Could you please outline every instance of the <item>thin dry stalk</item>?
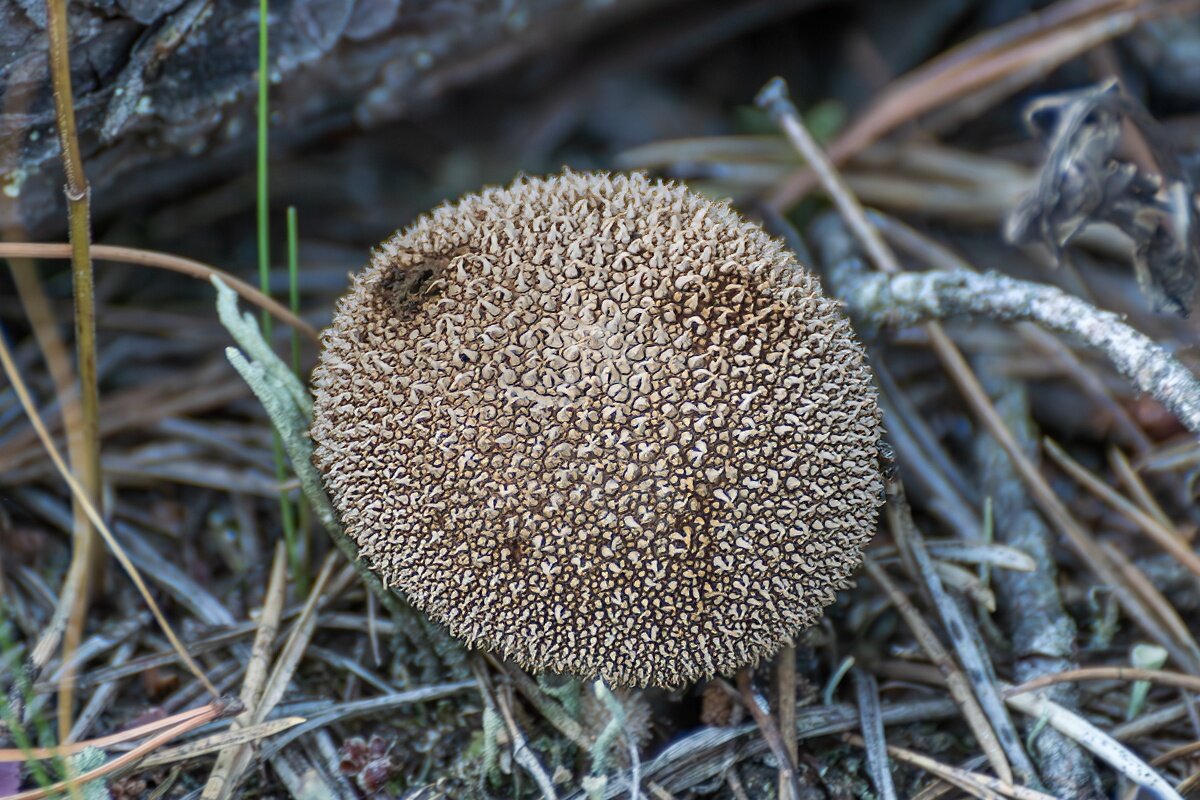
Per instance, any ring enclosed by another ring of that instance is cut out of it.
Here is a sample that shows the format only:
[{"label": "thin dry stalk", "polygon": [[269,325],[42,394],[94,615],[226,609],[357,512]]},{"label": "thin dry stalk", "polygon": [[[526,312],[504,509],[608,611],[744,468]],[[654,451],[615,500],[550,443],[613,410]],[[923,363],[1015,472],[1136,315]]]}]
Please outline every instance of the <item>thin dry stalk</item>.
[{"label": "thin dry stalk", "polygon": [[[102,405],[101,432],[106,435],[130,429],[145,429],[166,419],[185,416],[233,402],[246,395],[245,385],[238,377],[229,375],[224,360],[214,359],[196,370],[162,378],[148,385],[133,387],[108,393]],[[6,440],[6,446],[0,452],[0,472],[14,473],[23,468],[30,468],[42,455],[41,445],[35,430],[19,431]]]},{"label": "thin dry stalk", "polygon": [[786,782],[791,798],[795,800],[801,796],[795,762],[788,751],[778,727],[772,717],[758,703],[751,685],[753,668],[742,668],[737,675],[737,687],[743,705],[749,710],[761,733],[779,764],[780,780]]},{"label": "thin dry stalk", "polygon": [[103,748],[140,738],[163,729],[188,722],[198,716],[209,715],[219,703],[210,704],[183,712],[130,729],[106,736],[86,741],[61,745],[52,748],[10,749],[0,749],[0,763],[11,762],[23,763],[30,759],[47,759],[75,754],[89,747]]},{"label": "thin dry stalk", "polygon": [[1185,795],[1189,795],[1198,787],[1200,787],[1200,770],[1191,775],[1186,779],[1178,784],[1176,788],[1179,793]]},{"label": "thin dry stalk", "polygon": [[1187,538],[1176,529],[1173,523],[1159,504],[1123,452],[1117,446],[1111,446],[1108,452],[1108,461],[1115,474],[1142,510],[1151,516],[1166,529],[1171,530],[1175,536],[1181,539]]},{"label": "thin dry stalk", "polygon": [[947,689],[960,708],[964,717],[993,768],[1004,781],[1012,783],[1012,771],[999,740],[971,691],[969,682],[955,663],[921,613],[896,585],[882,568],[868,558],[863,562],[867,572],[884,591],[904,619],[920,646],[945,678]]},{"label": "thin dry stalk", "polygon": [[478,661],[473,661],[472,668],[485,703],[501,716],[509,733],[514,761],[521,765],[538,786],[545,800],[559,800],[553,784],[535,753],[530,747],[513,714],[511,698],[506,691],[494,691],[486,672]]},{"label": "thin dry stalk", "polygon": [[[69,353],[59,331],[58,321],[42,286],[33,259],[13,257],[9,259],[14,284],[23,309],[48,368],[55,390],[66,430],[76,432],[80,431],[80,411],[78,394]],[[79,452],[79,442],[77,434],[67,439],[69,463],[75,464],[80,463],[82,456]]]},{"label": "thin dry stalk", "polygon": [[1106,484],[1085,467],[1072,458],[1053,440],[1047,437],[1042,440],[1048,454],[1055,463],[1077,482],[1120,514],[1138,526],[1152,540],[1200,579],[1200,558],[1180,536],[1160,523],[1155,517],[1145,512]]},{"label": "thin dry stalk", "polygon": [[[1028,788],[1014,785],[1010,782],[979,773],[944,764],[931,758],[907,749],[889,745],[886,750],[895,758],[925,770],[977,797],[993,797],[1002,796],[1022,800],[1057,800],[1050,795]],[[846,735],[847,741],[859,747],[866,747],[863,738],[853,735]]]},{"label": "thin dry stalk", "polygon": [[291,716],[223,732],[191,741],[171,748],[165,748],[149,756],[138,765],[142,770],[206,756],[215,752],[223,753],[232,748],[257,742],[284,732],[307,721],[304,717]]},{"label": "thin dry stalk", "polygon": [[485,658],[498,670],[505,674],[519,691],[557,731],[575,744],[581,750],[590,751],[595,744],[595,738],[587,733],[579,722],[566,711],[559,702],[547,695],[538,684],[520,669],[509,665],[491,655],[484,653]]},{"label": "thin dry stalk", "polygon": [[1001,777],[1012,783],[1011,772],[1005,773],[1011,767],[1025,783],[1037,782],[1036,774],[1004,706],[996,683],[990,658],[969,632],[970,623],[942,585],[937,567],[927,551],[922,534],[915,524],[902,486],[898,480],[890,480],[887,487],[888,501],[885,509],[890,528],[912,579],[923,585],[940,617],[980,706],[987,718],[1006,757],[1002,770],[993,766]]},{"label": "thin dry stalk", "polygon": [[1151,761],[1150,765],[1156,767],[1166,764],[1176,759],[1191,756],[1200,752],[1200,741],[1195,741],[1172,749],[1158,756]]},{"label": "thin dry stalk", "polygon": [[[784,749],[788,755],[791,764],[797,764],[798,746],[796,724],[796,651],[794,641],[790,639],[776,657],[777,665],[776,677],[777,681],[779,723]],[[778,796],[784,799],[791,790],[790,783],[784,770],[780,769],[778,784]]]},{"label": "thin dry stalk", "polygon": [[1147,633],[1193,669],[1200,671],[1200,661],[1154,619],[1086,530],[1078,523],[1058,498],[1032,462],[1024,453],[966,364],[965,360],[939,326],[934,346],[955,367],[950,374],[960,377],[959,384],[973,410],[1007,453],[1040,509],[1066,537],[1091,570],[1110,587],[1123,608]]},{"label": "thin dry stalk", "polygon": [[1130,667],[1103,666],[1099,667],[1084,667],[1043,676],[1011,688],[1005,691],[1006,697],[1032,691],[1053,685],[1066,682],[1096,680],[1143,681],[1180,688],[1192,692],[1200,692],[1200,677],[1166,670],[1158,670]]},{"label": "thin dry stalk", "polygon": [[[254,725],[254,719],[270,664],[271,649],[277,635],[286,594],[286,573],[287,563],[286,550],[282,542],[277,542],[268,585],[250,658],[247,667],[240,698],[246,709],[230,724],[233,730]],[[236,776],[241,774],[248,764],[250,753],[246,747],[234,747],[232,743],[220,752],[201,796],[203,800],[229,796],[236,784]]]},{"label": "thin dry stalk", "polygon": [[[70,744],[84,738],[98,720],[109,708],[118,694],[121,687],[114,682],[102,683],[92,692],[76,717],[70,736],[59,744]],[[109,666],[116,664],[126,663],[135,651],[136,643],[131,639],[123,642],[113,651],[109,659]]]},{"label": "thin dry stalk", "polygon": [[[75,327],[80,406],[79,425],[74,452],[79,458],[73,464],[88,499],[96,508],[102,505],[101,469],[99,447],[99,404],[96,359],[94,285],[90,249],[90,231],[89,188],[83,167],[74,112],[69,53],[69,32],[66,0],[47,0],[47,31],[49,39],[50,68],[58,134],[60,139],[66,183],[75,313]],[[101,551],[92,524],[76,503],[75,530],[71,566],[67,578],[75,587],[63,643],[63,662],[69,663],[82,637],[92,582],[101,576]],[[60,685],[58,705],[59,738],[65,740],[70,736],[74,701],[73,673],[68,673]]]},{"label": "thin dry stalk", "polygon": [[1135,563],[1119,549],[1104,541],[1100,546],[1101,550],[1118,571],[1125,583],[1137,598],[1146,612],[1154,616],[1165,630],[1169,631],[1184,651],[1193,655],[1195,659],[1200,659],[1200,644],[1195,639],[1191,631],[1174,606]]},{"label": "thin dry stalk", "polygon": [[43,800],[65,791],[75,792],[85,783],[99,779],[135,764],[142,758],[172,740],[218,718],[229,710],[228,706],[219,701],[206,706],[208,710],[153,737],[132,750],[103,764],[98,768],[53,785],[8,796],[3,800]]},{"label": "thin dry stalk", "polygon": [[[1024,486],[1018,479],[1008,457],[989,433],[978,431],[974,451],[982,491],[991,498],[996,538],[1027,553],[1037,567],[1026,574],[998,570],[993,576],[1003,608],[1005,628],[1012,642],[1013,673],[1021,681],[1075,667],[1073,656],[1077,649],[1077,630],[1072,617],[1066,611],[1060,589],[1058,569],[1053,548],[1054,536],[1041,516],[1033,510]],[[1044,729],[1033,739],[1036,722],[1024,725],[1030,737],[1026,744],[1037,763],[1041,779],[1050,792],[1080,800],[1100,800],[1103,795],[1099,776],[1090,755],[1053,729]],[[997,408],[1027,454],[1036,453],[1037,436],[1024,385],[999,375],[983,359],[978,367]],[[1052,691],[1053,698],[1071,707],[1076,703],[1072,686]]]},{"label": "thin dry stalk", "polygon": [[[195,260],[167,253],[113,245],[93,245],[91,251],[96,259],[161,269],[182,274],[210,283],[213,276],[217,277],[245,300],[267,311],[274,317],[298,330],[315,343],[320,340],[315,328],[298,317],[284,305],[264,294],[257,288],[223,270]],[[0,242],[0,257],[9,258],[58,259],[71,257],[71,246],[57,243],[24,243]]]},{"label": "thin dry stalk", "polygon": [[137,589],[165,635],[186,666],[215,699],[220,694],[204,674],[183,645],[166,619],[137,570],[111,532],[98,511],[61,457],[35,407],[22,377],[17,369],[4,337],[0,334],[0,363],[37,435],[56,468],[83,509]]},{"label": "thin dry stalk", "polygon": [[[253,687],[249,682],[260,683],[266,665],[261,662],[253,663],[255,674],[251,676],[249,666],[243,692],[258,695],[256,704],[239,717],[247,726],[260,725],[282,699],[296,669],[304,655],[316,626],[317,617],[316,612],[338,561],[338,554],[335,550],[328,555],[290,634],[260,690],[250,691]],[[228,798],[240,781],[251,760],[252,753],[243,745],[238,745],[238,755],[229,758],[228,767],[220,763],[214,767],[204,791],[204,798]],[[278,546],[272,572],[273,594],[277,596],[285,587],[286,570],[282,568]],[[260,628],[256,636],[255,653],[270,645],[265,634],[270,633],[269,629]],[[274,615],[276,631],[282,610],[282,602],[278,611],[273,608],[276,601],[269,595],[270,609],[264,607],[264,619],[268,624],[267,613]]]}]

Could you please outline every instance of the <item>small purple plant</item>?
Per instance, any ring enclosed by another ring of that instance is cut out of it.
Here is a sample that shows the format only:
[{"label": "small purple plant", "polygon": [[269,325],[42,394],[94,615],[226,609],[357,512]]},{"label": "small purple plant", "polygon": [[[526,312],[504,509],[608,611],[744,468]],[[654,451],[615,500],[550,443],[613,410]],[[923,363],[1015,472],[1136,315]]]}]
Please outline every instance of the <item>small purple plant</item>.
[{"label": "small purple plant", "polygon": [[392,775],[395,766],[389,754],[394,745],[393,741],[376,734],[365,740],[361,737],[353,737],[345,741],[339,750],[339,769],[343,775],[352,776],[360,788],[369,794],[377,793],[383,789]]}]

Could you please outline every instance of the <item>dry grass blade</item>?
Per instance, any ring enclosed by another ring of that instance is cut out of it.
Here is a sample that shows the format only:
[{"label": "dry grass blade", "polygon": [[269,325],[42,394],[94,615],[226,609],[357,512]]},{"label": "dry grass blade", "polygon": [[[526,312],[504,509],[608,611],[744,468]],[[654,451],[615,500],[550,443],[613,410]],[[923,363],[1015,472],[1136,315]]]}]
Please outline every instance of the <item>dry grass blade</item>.
[{"label": "dry grass blade", "polygon": [[852,670],[864,746],[867,752],[867,763],[872,782],[875,787],[880,800],[896,800],[897,796],[888,758],[885,732],[878,697],[878,686],[874,676],[857,667]]},{"label": "dry grass blade", "polygon": [[[230,724],[233,730],[252,725],[270,663],[271,649],[277,634],[286,595],[286,571],[287,557],[283,542],[277,542],[268,585],[250,659],[248,663],[240,697],[247,709]],[[237,782],[229,777],[239,775],[247,766],[250,753],[231,740],[217,758],[202,794],[202,798],[228,797]]]},{"label": "dry grass blade", "polygon": [[137,747],[117,758],[108,761],[98,768],[53,785],[8,796],[3,800],[42,800],[56,795],[66,790],[73,791],[85,784],[136,764],[142,758],[173,739],[218,718],[227,711],[227,707],[220,701],[207,706],[207,711],[152,737]]},{"label": "dry grass blade", "polygon": [[0,763],[9,762],[24,762],[30,759],[46,759],[74,754],[88,747],[105,748],[115,744],[140,738],[151,733],[189,721],[199,716],[211,713],[217,703],[211,703],[205,706],[176,714],[138,727],[100,738],[48,748],[16,749],[0,749]]},{"label": "dry grass blade", "polygon": [[[223,270],[195,260],[171,254],[122,246],[104,245],[92,245],[92,254],[97,259],[168,270],[207,282],[217,276],[245,300],[267,311],[274,317],[298,330],[314,342],[320,340],[316,329],[292,313],[287,307],[263,293],[259,289]],[[70,257],[70,245],[54,243],[24,243],[0,242],[0,258],[62,259]]]},{"label": "dry grass blade", "polygon": [[759,704],[751,686],[752,668],[742,668],[737,675],[737,687],[743,704],[750,713],[779,764],[780,779],[788,786],[790,799],[797,800],[801,795],[796,769],[775,721]]},{"label": "dry grass blade", "polygon": [[[1022,800],[1057,800],[1050,795],[989,776],[941,763],[931,758],[907,749],[889,745],[886,750],[897,759],[921,768],[977,797],[989,798],[1002,796]],[[865,747],[865,742],[859,736],[847,735],[847,740],[859,747]]]},{"label": "dry grass blade", "polygon": [[1013,769],[1025,783],[1036,781],[1036,774],[1005,708],[994,678],[994,669],[988,655],[969,632],[971,624],[944,588],[936,566],[925,547],[922,534],[915,524],[902,486],[898,480],[890,480],[887,487],[889,499],[885,509],[890,529],[900,549],[913,580],[923,583],[942,621],[972,689],[1002,748],[1007,760],[998,766],[993,759],[993,767],[1002,779],[1011,783]]},{"label": "dry grass blade", "polygon": [[1118,478],[1132,496],[1143,511],[1151,516],[1164,528],[1172,531],[1178,538],[1185,539],[1174,527],[1172,522],[1155,498],[1122,450],[1114,446],[1109,448],[1108,455],[1109,464]]},{"label": "dry grass blade", "polygon": [[1119,513],[1134,523],[1161,547],[1200,579],[1200,558],[1183,539],[1164,526],[1153,516],[1145,512],[1110,487],[1071,457],[1055,442],[1048,437],[1044,439],[1045,449],[1053,461],[1075,480]]},{"label": "dry grass blade", "polygon": [[1012,773],[1003,749],[993,729],[970,688],[969,682],[955,663],[921,613],[895,584],[882,568],[869,559],[865,559],[864,565],[868,573],[883,589],[899,612],[926,654],[945,678],[947,687],[995,771],[1011,784]]},{"label": "dry grass blade", "polygon": [[[793,641],[789,640],[776,657],[777,666],[776,675],[778,698],[778,713],[780,730],[783,742],[783,747],[788,756],[789,764],[796,765],[798,756],[798,744],[795,720],[796,702],[796,649]],[[781,768],[778,783],[778,793],[781,798],[786,796],[785,792],[790,791],[790,782],[785,772]]]},{"label": "dry grass blade", "polygon": [[158,751],[142,761],[139,767],[146,769],[204,756],[216,752],[228,752],[230,748],[235,748],[271,737],[288,730],[307,721],[305,717],[285,717],[282,718],[223,732]]},{"label": "dry grass blade", "polygon": [[1150,763],[1151,766],[1157,767],[1170,762],[1176,759],[1189,756],[1200,753],[1200,741],[1195,741],[1172,749],[1154,758]]},{"label": "dry grass blade", "polygon": [[[247,708],[245,719],[251,726],[261,724],[282,698],[296,668],[304,654],[316,626],[316,610],[337,562],[337,553],[329,553],[288,638],[281,650],[253,708]],[[215,767],[204,789],[204,798],[228,798],[237,786],[249,762],[248,754],[230,758],[228,767],[221,772]],[[278,555],[273,569],[273,579],[280,564]],[[277,595],[283,585],[281,580],[275,591]],[[247,682],[251,678],[248,669]],[[262,677],[255,677],[256,683]],[[268,612],[264,608],[264,618]],[[278,626],[278,616],[274,622]]]},{"label": "dry grass blade", "polygon": [[524,768],[538,786],[545,800],[559,800],[553,784],[534,752],[530,747],[515,718],[511,706],[511,700],[503,691],[499,692],[494,691],[485,669],[479,661],[473,661],[472,670],[484,701],[488,705],[501,716],[509,733],[513,759]]},{"label": "dry grass blade", "polygon": [[42,444],[57,470],[68,485],[72,494],[112,551],[114,556],[129,576],[153,615],[164,634],[189,670],[215,699],[219,693],[184,647],[182,643],[166,619],[137,570],[106,524],[86,493],[64,462],[38,413],[22,377],[17,370],[4,336],[0,332],[0,362]]},{"label": "dry grass blade", "polygon": [[1160,775],[1141,759],[1110,736],[1079,715],[1039,695],[1020,694],[1007,697],[1008,704],[1035,719],[1046,719],[1050,725],[1088,750],[1134,782],[1148,789],[1164,800],[1182,800],[1178,792]]},{"label": "dry grass blade", "polygon": [[1164,628],[1174,636],[1182,652],[1189,654],[1196,659],[1200,659],[1200,648],[1187,624],[1173,605],[1135,563],[1122,550],[1105,541],[1100,546],[1102,551],[1119,572],[1126,584],[1137,597],[1148,613],[1152,613]]},{"label": "dry grass blade", "polygon": [[1129,667],[1103,666],[1101,667],[1085,667],[1043,676],[1011,688],[1005,691],[1006,697],[1032,691],[1056,684],[1067,682],[1097,680],[1146,681],[1200,693],[1200,677],[1171,671]]}]

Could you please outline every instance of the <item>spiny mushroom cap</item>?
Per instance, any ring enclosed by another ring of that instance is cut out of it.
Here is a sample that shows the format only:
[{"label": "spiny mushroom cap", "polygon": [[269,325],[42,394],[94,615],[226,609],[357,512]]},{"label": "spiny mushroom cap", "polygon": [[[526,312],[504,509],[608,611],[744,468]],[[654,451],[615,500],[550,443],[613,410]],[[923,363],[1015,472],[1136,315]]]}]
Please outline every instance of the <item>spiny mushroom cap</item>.
[{"label": "spiny mushroom cap", "polygon": [[458,637],[516,660],[527,668],[603,678],[613,684],[676,686],[755,662],[821,615],[856,566],[875,525],[882,484],[877,448],[881,424],[864,355],[840,309],[784,247],[726,205],[642,176],[570,173],[486,190],[437,209],[383,244],[340,303],[315,374],[315,457],[342,521],[370,568]]}]

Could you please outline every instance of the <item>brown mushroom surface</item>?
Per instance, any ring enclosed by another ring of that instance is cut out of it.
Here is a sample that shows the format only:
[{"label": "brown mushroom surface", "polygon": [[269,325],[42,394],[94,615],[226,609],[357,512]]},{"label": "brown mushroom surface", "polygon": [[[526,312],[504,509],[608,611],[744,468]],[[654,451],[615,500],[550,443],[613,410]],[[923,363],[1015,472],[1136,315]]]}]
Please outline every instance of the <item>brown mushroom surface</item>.
[{"label": "brown mushroom surface", "polygon": [[382,244],[340,303],[315,374],[315,460],[348,533],[383,580],[471,645],[493,649],[531,669],[603,678],[614,684],[675,686],[753,663],[819,617],[855,568],[874,529],[883,486],[877,452],[881,421],[864,354],[840,308],[786,248],[726,205],[640,175],[568,173],[485,190],[439,208]]}]

